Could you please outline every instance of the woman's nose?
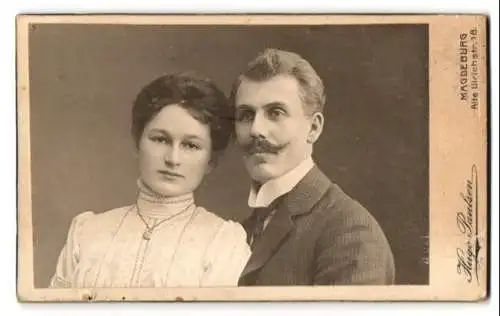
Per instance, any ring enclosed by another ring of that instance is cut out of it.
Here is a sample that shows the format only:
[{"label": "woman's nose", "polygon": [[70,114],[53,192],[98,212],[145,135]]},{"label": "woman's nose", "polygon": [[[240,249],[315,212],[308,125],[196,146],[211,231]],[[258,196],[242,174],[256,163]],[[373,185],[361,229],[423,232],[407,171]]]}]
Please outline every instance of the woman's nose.
[{"label": "woman's nose", "polygon": [[180,164],[180,150],[178,146],[174,145],[168,148],[165,153],[164,158],[165,163],[172,166],[176,166]]}]

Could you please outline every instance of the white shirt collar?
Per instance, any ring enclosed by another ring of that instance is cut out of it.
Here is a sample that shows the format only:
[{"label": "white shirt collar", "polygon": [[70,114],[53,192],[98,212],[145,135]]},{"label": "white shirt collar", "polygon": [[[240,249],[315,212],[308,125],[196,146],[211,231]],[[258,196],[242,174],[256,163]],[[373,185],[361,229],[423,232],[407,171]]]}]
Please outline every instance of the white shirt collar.
[{"label": "white shirt collar", "polygon": [[275,199],[291,191],[304,176],[315,166],[311,156],[303,161],[297,166],[288,172],[277,178],[269,180],[263,184],[257,193],[253,186],[251,187],[248,202],[249,207],[253,208],[269,206]]}]

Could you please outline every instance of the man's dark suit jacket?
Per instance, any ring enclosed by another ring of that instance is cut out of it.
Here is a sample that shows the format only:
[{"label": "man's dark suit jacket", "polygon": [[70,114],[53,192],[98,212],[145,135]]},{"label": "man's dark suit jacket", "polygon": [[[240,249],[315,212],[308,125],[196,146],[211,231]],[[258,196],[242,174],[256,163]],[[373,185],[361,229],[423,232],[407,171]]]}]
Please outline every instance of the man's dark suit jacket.
[{"label": "man's dark suit jacket", "polygon": [[[365,208],[342,191],[338,186],[334,184],[315,166],[290,192],[282,196],[276,207],[276,212],[266,228],[262,237],[257,243],[251,256],[240,278],[239,285],[362,285],[393,284],[395,275],[395,271],[393,255],[385,235],[376,221]],[[248,229],[248,220],[242,225]]]}]

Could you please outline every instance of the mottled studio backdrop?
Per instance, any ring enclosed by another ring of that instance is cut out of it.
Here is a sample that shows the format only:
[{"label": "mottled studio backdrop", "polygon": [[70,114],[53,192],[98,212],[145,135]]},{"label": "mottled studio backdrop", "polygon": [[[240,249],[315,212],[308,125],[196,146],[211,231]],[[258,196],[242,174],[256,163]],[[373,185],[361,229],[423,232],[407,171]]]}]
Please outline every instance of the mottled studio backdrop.
[{"label": "mottled studio backdrop", "polygon": [[[46,287],[55,267],[58,254],[64,243],[71,219],[79,213],[88,210],[99,212],[134,202],[136,192],[135,181],[137,176],[133,143],[130,136],[131,104],[140,88],[154,78],[167,72],[194,69],[211,77],[228,93],[233,80],[251,58],[268,46],[297,52],[310,61],[324,81],[327,93],[326,126],[314,153],[315,161],[330,178],[371,211],[384,229],[394,253],[396,266],[396,282],[400,284],[428,284],[428,84],[428,30],[426,25],[322,26],[167,26],[85,25],[33,25],[30,32],[29,49],[31,105],[31,135],[35,287]],[[197,193],[197,202],[224,217],[241,221],[250,211],[246,206],[248,179],[237,151],[232,148]]]}]

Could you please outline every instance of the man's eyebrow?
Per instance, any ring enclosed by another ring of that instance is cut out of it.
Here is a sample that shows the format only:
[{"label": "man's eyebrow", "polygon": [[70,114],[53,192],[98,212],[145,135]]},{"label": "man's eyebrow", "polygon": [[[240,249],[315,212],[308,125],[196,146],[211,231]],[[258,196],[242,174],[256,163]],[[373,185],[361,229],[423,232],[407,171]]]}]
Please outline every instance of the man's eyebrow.
[{"label": "man's eyebrow", "polygon": [[286,107],[286,104],[284,102],[280,101],[274,101],[270,102],[264,105],[264,107],[269,108],[267,107],[272,107],[277,106]]},{"label": "man's eyebrow", "polygon": [[[286,105],[284,102],[280,101],[272,101],[268,103],[266,103],[263,107],[263,108],[267,108],[275,106],[279,106],[286,107]],[[240,108],[253,110],[258,107],[256,107],[248,104],[241,104],[237,105],[237,108]]]}]

